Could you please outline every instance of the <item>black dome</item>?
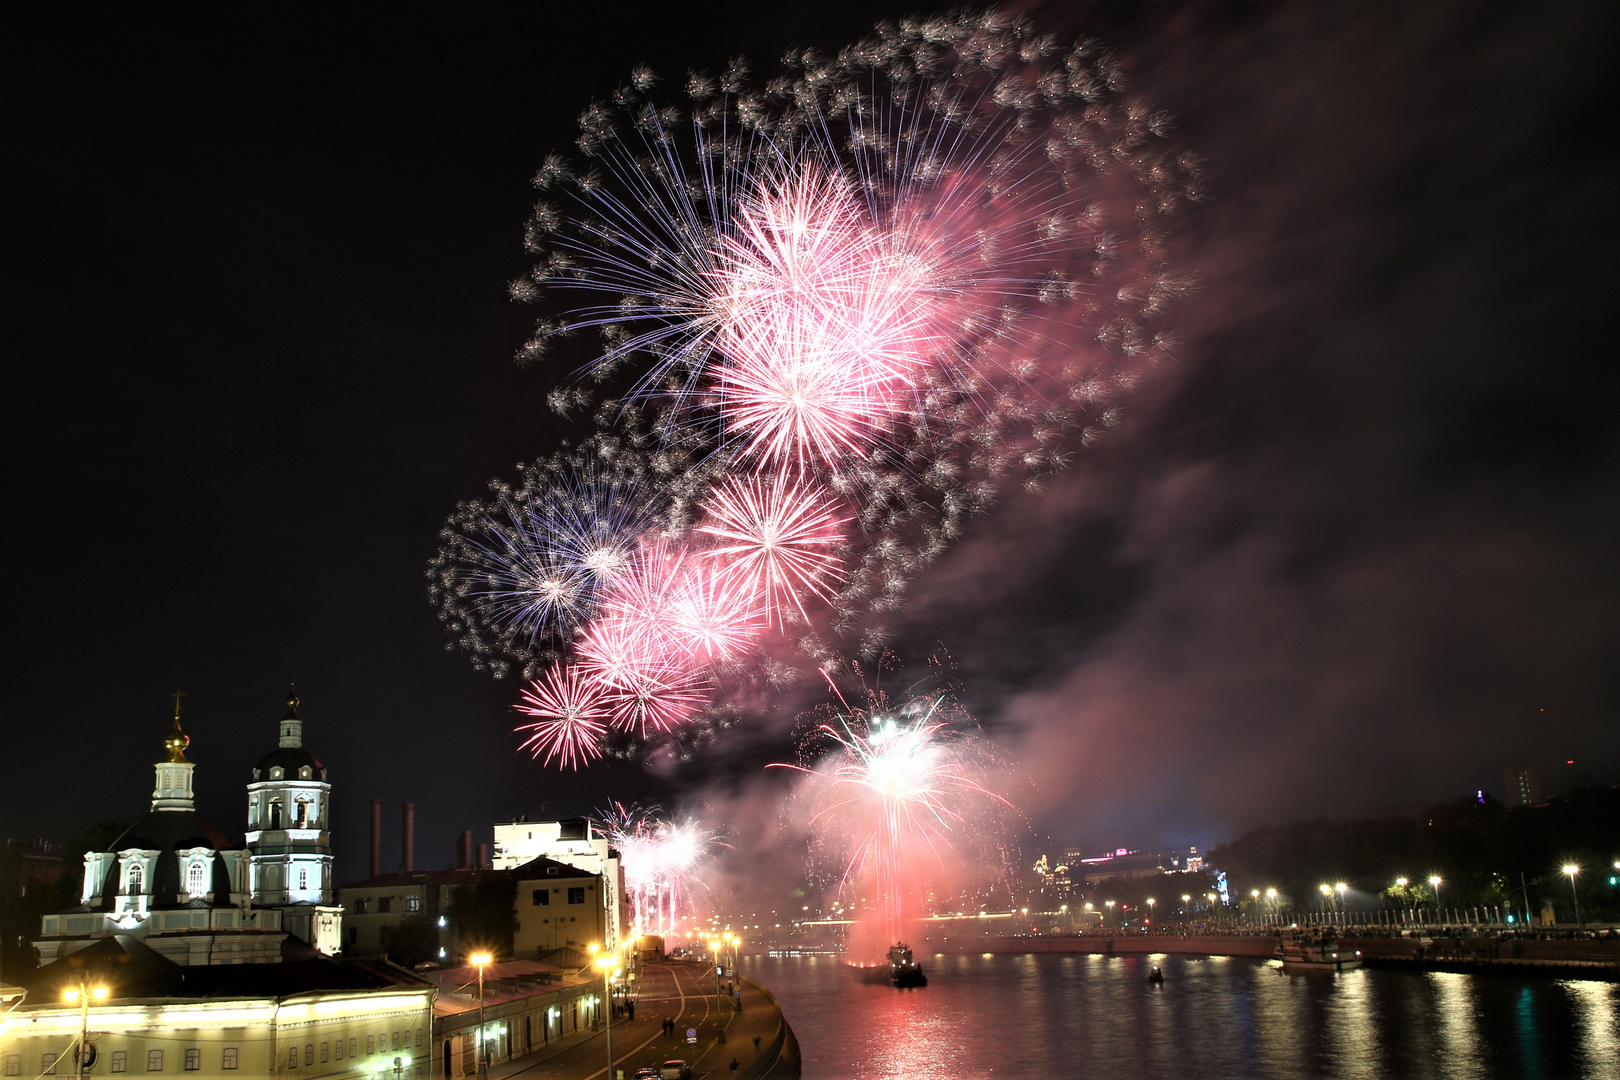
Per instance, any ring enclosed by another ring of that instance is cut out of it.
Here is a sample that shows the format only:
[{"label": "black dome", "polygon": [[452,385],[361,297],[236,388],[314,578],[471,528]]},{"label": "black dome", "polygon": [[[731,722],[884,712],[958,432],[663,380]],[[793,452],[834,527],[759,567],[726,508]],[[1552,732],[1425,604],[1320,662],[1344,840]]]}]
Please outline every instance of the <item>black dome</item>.
[{"label": "black dome", "polygon": [[297,777],[299,768],[309,766],[312,771],[312,779],[325,780],[325,767],[304,747],[280,747],[266,755],[255,767],[255,780],[268,780],[270,769],[280,766],[287,777]]},{"label": "black dome", "polygon": [[[173,852],[200,847],[214,850],[209,887],[216,897],[215,906],[228,906],[231,887],[228,869],[220,852],[237,848],[221,832],[194,811],[156,810],[149,813],[121,835],[109,848],[113,853],[134,848],[160,852],[145,888],[153,908],[171,907],[181,903],[182,885],[178,861],[172,857]],[[122,877],[122,859],[118,858],[105,877],[99,897],[91,902],[91,910],[112,911]]]}]

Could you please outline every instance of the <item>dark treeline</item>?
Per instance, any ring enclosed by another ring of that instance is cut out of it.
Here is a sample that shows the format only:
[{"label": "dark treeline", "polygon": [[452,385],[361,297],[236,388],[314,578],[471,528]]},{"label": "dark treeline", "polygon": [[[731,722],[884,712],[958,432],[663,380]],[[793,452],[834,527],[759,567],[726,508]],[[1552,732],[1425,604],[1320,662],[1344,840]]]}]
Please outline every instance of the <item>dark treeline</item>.
[{"label": "dark treeline", "polygon": [[[1612,920],[1620,915],[1620,892],[1611,882],[1620,853],[1620,787],[1595,786],[1537,806],[1509,810],[1493,799],[1462,799],[1433,806],[1420,815],[1333,822],[1324,818],[1256,829],[1210,851],[1210,863],[1227,872],[1234,902],[1250,900],[1251,890],[1277,889],[1280,910],[1306,910],[1323,905],[1320,885],[1348,884],[1344,906],[1356,909],[1403,906],[1435,906],[1429,877],[1441,877],[1440,905],[1446,908],[1496,906],[1519,911],[1527,899],[1532,915],[1552,907],[1560,920],[1574,920],[1570,880],[1561,869],[1569,863],[1582,867],[1575,879],[1584,918]],[[1395,885],[1399,878],[1409,879],[1405,889]]]}]

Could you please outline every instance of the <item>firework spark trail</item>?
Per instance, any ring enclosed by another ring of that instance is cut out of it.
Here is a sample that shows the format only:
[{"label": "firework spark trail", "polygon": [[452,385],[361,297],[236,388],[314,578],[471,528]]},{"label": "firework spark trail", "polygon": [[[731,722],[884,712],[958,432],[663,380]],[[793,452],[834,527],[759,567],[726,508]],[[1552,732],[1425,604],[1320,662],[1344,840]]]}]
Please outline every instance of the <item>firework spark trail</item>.
[{"label": "firework spark trail", "polygon": [[520,748],[529,750],[537,759],[543,752],[548,765],[555,759],[560,767],[577,768],[602,755],[599,744],[606,731],[605,722],[609,716],[601,689],[590,682],[577,666],[554,666],[522,692],[517,711],[536,719],[518,727],[517,732],[532,732]]}]

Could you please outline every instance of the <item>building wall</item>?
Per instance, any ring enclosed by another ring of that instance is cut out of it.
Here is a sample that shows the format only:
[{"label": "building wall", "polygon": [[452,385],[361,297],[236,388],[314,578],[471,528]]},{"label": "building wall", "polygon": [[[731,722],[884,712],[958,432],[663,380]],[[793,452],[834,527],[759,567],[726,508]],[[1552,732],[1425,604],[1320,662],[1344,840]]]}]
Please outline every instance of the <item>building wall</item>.
[{"label": "building wall", "polygon": [[[232,1080],[268,1076],[313,1080],[373,1076],[385,1070],[389,1076],[427,1078],[429,1074],[433,987],[361,992],[316,992],[285,999],[229,999],[225,1000],[149,999],[98,1005],[90,1009],[89,1024],[98,1057],[92,1074],[177,1075],[188,1080]],[[0,1026],[0,1075],[30,1078],[52,1074],[47,1058],[55,1062],[54,1075],[67,1077],[75,1072],[72,1048],[80,1029],[80,1011],[69,1006],[22,1006]]]},{"label": "building wall", "polygon": [[[492,1065],[523,1056],[569,1038],[596,1030],[605,1016],[601,1011],[602,991],[598,980],[587,984],[565,987],[491,1005],[485,1011],[484,1035]],[[474,1009],[437,1017],[435,1025],[433,1078],[476,1076],[476,1047],[478,1040],[478,1011]]]},{"label": "building wall", "polygon": [[574,877],[560,875],[518,880],[516,892],[516,925],[513,950],[515,958],[535,958],[554,949],[572,946],[583,950],[593,943],[611,949],[616,943],[607,937],[605,911],[600,899],[602,877],[582,874]]}]

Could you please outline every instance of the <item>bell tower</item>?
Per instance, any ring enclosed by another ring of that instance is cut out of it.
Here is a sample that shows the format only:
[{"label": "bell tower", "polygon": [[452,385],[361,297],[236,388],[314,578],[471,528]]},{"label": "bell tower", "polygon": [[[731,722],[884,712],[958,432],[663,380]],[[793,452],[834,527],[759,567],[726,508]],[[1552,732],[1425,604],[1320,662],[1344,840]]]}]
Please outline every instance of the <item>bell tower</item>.
[{"label": "bell tower", "polygon": [[250,859],[252,905],[282,909],[282,926],[324,952],[335,954],[340,947],[339,908],[335,905],[329,818],[330,788],[325,767],[303,745],[303,722],[298,712],[300,701],[293,687],[288,690],[285,713],[278,725],[278,747],[258,762],[248,786],[246,846]]}]

